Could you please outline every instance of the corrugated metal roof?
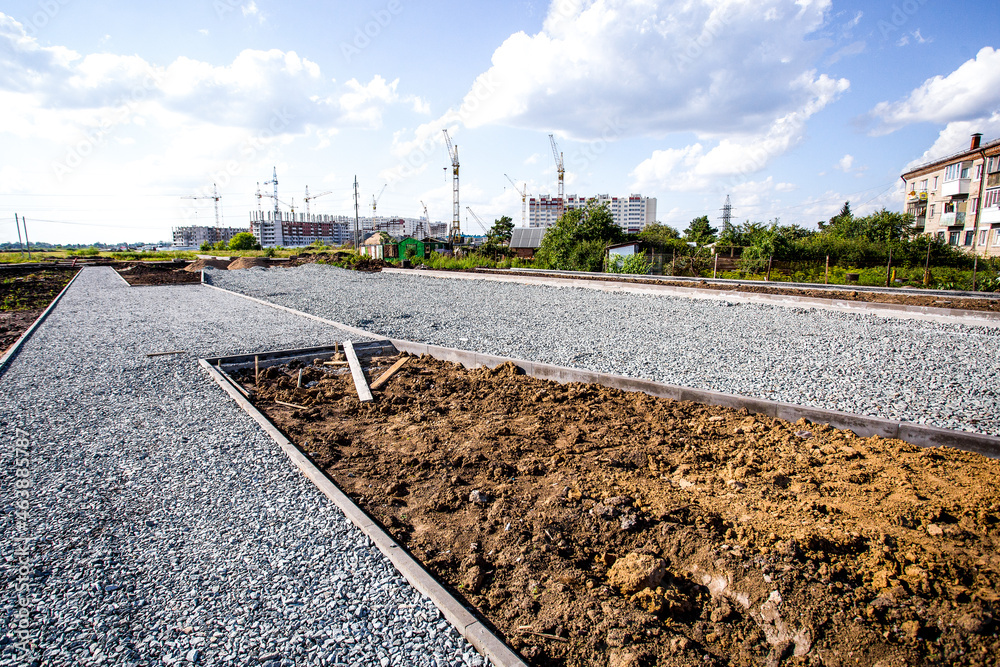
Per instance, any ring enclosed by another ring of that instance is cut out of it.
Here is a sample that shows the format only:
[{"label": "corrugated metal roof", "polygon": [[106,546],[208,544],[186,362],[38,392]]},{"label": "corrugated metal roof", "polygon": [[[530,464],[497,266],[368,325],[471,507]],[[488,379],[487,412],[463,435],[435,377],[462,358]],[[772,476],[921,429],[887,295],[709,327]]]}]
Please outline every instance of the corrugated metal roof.
[{"label": "corrugated metal roof", "polygon": [[512,231],[510,246],[512,248],[533,248],[537,249],[540,245],[543,237],[548,230],[547,228],[537,228],[515,227]]}]

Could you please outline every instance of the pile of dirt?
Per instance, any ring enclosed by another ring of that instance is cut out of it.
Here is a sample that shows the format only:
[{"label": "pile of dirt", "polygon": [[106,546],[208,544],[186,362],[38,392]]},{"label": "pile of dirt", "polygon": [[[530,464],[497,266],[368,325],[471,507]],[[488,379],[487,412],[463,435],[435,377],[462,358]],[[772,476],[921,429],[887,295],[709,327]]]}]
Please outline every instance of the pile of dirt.
[{"label": "pile of dirt", "polygon": [[349,267],[357,271],[370,272],[379,272],[384,268],[390,268],[392,265],[380,258],[371,258],[366,256],[362,256]]},{"label": "pile of dirt", "polygon": [[239,257],[228,265],[228,270],[236,270],[255,267],[267,267],[271,265],[267,258],[260,257]]},{"label": "pile of dirt", "polygon": [[337,250],[332,252],[309,253],[305,252],[299,255],[292,255],[289,260],[281,265],[285,267],[294,267],[314,263],[322,263],[340,265],[346,264],[354,255],[353,251]]},{"label": "pile of dirt", "polygon": [[4,353],[34,322],[62,290],[76,272],[78,268],[56,268],[51,266],[44,268],[26,267],[0,268],[0,356]]},{"label": "pile of dirt", "polygon": [[[906,305],[978,311],[1000,312],[1000,295],[994,298],[943,297],[939,295],[920,294],[916,288],[913,294],[906,294],[848,290],[815,289],[792,287],[783,287],[778,283],[745,283],[733,284],[711,282],[707,280],[698,282],[641,279],[616,276],[601,277],[593,276],[571,276],[552,274],[551,277],[564,278],[571,277],[576,280],[611,281],[721,291],[734,291],[744,293],[785,295],[811,298]],[[548,274],[501,271],[502,275],[510,275],[539,277]],[[471,272],[497,272],[489,269],[475,269]]]},{"label": "pile of dirt", "polygon": [[[251,370],[241,378],[257,404],[298,446],[442,580],[464,595],[533,665],[807,665],[887,667],[923,664],[988,665],[1000,654],[1000,493],[996,485],[1000,462],[951,449],[925,450],[894,439],[867,438],[802,420],[794,424],[735,410],[673,401],[581,383],[562,385],[523,376],[511,365],[473,371],[426,357],[412,358],[367,405],[359,403],[348,371],[341,366],[306,365],[296,389],[300,364],[266,369],[256,387]],[[392,358],[373,361],[371,378],[392,362]],[[298,409],[277,405],[275,399],[305,407]]]},{"label": "pile of dirt", "polygon": [[211,267],[221,269],[227,269],[231,263],[227,260],[211,259],[197,259],[185,268],[184,270],[190,272],[200,272],[202,268]]}]

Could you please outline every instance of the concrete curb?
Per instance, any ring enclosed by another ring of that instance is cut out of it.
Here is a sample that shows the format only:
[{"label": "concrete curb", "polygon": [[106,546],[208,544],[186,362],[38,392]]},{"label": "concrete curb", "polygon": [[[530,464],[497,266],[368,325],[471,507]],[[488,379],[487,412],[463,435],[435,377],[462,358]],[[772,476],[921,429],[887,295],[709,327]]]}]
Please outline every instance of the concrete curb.
[{"label": "concrete curb", "polygon": [[[554,380],[561,383],[576,382],[597,383],[627,391],[641,391],[654,396],[740,409],[793,422],[803,417],[814,423],[826,423],[836,428],[850,430],[862,437],[875,436],[897,438],[921,447],[945,446],[1000,459],[1000,437],[837,411],[660,383],[627,377],[522,360],[397,339],[389,339],[397,350],[415,354],[430,354],[439,359],[460,363],[469,368],[484,366],[494,367],[506,362],[513,363],[533,377]],[[358,335],[377,340],[386,338],[366,331],[214,286],[209,286],[252,301],[327,324]]]},{"label": "concrete curb", "polygon": [[570,277],[522,276],[508,276],[489,273],[468,273],[425,270],[383,269],[384,273],[425,276],[435,278],[470,280],[480,280],[560,287],[570,287],[661,296],[675,296],[720,301],[755,303],[787,307],[814,308],[839,312],[973,326],[1000,327],[1000,313],[896,304],[888,304],[776,294],[757,294],[725,290],[710,290],[694,287],[680,287],[669,285],[640,284],[613,280],[586,280]]},{"label": "concrete curb", "polygon": [[8,364],[17,354],[20,350],[22,346],[53,310],[66,292],[72,285],[84,269],[80,268],[66,285],[43,312],[39,316],[35,321],[14,343],[0,358],[0,379],[6,370]]},{"label": "concrete curb", "polygon": [[[445,617],[468,642],[498,667],[527,667],[525,662],[454,597],[397,542],[376,523],[324,473],[318,468],[261,413],[257,410],[212,362],[225,362],[226,358],[214,359],[199,359],[199,363],[231,398],[264,429],[302,473],[320,489],[374,544],[413,587],[431,599]],[[272,358],[281,353],[268,353]]]}]

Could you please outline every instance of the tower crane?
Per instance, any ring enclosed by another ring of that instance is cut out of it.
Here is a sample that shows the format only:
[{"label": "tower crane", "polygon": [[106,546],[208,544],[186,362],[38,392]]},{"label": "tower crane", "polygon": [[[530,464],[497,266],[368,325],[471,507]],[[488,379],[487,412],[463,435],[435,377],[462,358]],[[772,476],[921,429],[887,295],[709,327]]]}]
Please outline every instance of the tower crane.
[{"label": "tower crane", "polygon": [[558,199],[559,197],[558,214],[560,218],[563,214],[565,201],[564,203],[565,190],[564,186],[565,170],[563,155],[558,148],[553,134],[550,134],[549,137],[557,169],[558,177]]},{"label": "tower crane", "polygon": [[426,225],[424,236],[430,236],[430,221],[429,216],[428,209],[425,203],[421,200],[420,202],[423,208],[424,212],[425,222],[425,227]]},{"label": "tower crane", "polygon": [[273,195],[263,195],[273,198],[274,202],[274,222],[280,222],[278,191],[278,181],[276,173],[276,168],[274,166],[272,180],[264,183],[264,185],[273,185]]},{"label": "tower crane", "polygon": [[459,243],[461,239],[460,216],[459,189],[459,160],[457,146],[453,146],[446,128],[443,131],[452,166],[453,180],[453,217],[451,229],[449,231],[449,236],[452,243]]},{"label": "tower crane", "polygon": [[310,201],[317,198],[330,194],[334,191],[330,190],[326,191],[314,195],[310,195],[308,185],[305,188],[305,194],[304,198],[306,209],[306,215],[307,221],[311,222],[310,211]]},{"label": "tower crane", "polygon": [[504,175],[522,198],[522,227],[527,226],[526,219],[526,207],[527,195],[526,182],[522,188],[518,188],[514,181],[506,174]]},{"label": "tower crane", "polygon": [[216,228],[220,228],[220,215],[219,202],[221,198],[217,190],[217,186],[213,183],[213,195],[202,195],[184,196],[183,199],[213,199],[215,203],[215,224]]},{"label": "tower crane", "polygon": [[376,216],[377,204],[385,190],[388,184],[384,184],[378,195],[373,195],[373,201],[372,205],[373,213],[372,219],[374,225],[374,221]]},{"label": "tower crane", "polygon": [[472,217],[473,217],[484,232],[488,234],[488,230],[483,222],[479,217],[471,208],[467,206],[467,210]]}]

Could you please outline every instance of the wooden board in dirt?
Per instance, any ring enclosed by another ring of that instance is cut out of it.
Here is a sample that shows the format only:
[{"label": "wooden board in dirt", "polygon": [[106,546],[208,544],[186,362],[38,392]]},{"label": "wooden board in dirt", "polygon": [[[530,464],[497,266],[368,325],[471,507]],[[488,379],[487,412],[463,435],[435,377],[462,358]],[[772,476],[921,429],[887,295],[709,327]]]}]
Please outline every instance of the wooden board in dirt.
[{"label": "wooden board in dirt", "polygon": [[[359,402],[346,366],[296,363],[238,375],[258,406],[307,454],[434,573],[477,608],[533,665],[809,665],[882,667],[926,664],[989,665],[1000,652],[995,619],[1000,619],[1000,521],[999,462],[956,450],[922,449],[897,440],[863,438],[819,424],[794,423],[582,383],[561,385],[524,376],[512,365],[471,370],[424,356],[409,360],[366,405]],[[384,357],[366,369],[371,381],[396,360]]]},{"label": "wooden board in dirt", "polygon": [[79,269],[73,268],[49,268],[20,267],[0,271],[0,354],[6,351],[34,322],[62,290]]}]

